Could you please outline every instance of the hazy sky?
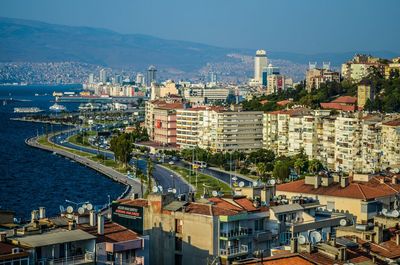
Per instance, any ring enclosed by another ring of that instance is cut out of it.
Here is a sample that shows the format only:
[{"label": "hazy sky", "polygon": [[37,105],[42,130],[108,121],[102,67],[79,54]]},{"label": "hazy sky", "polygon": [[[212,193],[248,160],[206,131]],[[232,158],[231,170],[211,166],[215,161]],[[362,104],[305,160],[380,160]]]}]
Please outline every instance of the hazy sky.
[{"label": "hazy sky", "polygon": [[400,52],[400,0],[256,0],[0,0],[0,16],[38,20],[59,24],[107,28],[123,33],[143,33],[169,39],[186,40],[227,47],[244,48],[262,48],[272,51],[284,51],[308,53],[359,51],[389,51]]}]

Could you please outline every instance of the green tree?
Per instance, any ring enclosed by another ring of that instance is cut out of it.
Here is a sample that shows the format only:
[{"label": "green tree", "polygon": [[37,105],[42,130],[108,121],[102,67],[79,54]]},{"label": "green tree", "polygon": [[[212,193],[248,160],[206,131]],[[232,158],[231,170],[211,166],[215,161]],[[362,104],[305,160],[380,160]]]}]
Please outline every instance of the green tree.
[{"label": "green tree", "polygon": [[322,163],[318,160],[316,159],[312,159],[314,160],[310,160],[309,163],[308,169],[310,173],[314,173],[314,174],[316,173],[323,168],[323,167]]},{"label": "green tree", "polygon": [[122,164],[124,168],[126,168],[128,164],[128,163],[132,157],[132,143],[129,134],[124,133],[122,134],[114,137],[110,142],[110,150],[114,152],[114,155],[117,161]]},{"label": "green tree", "polygon": [[272,174],[274,178],[278,179],[282,181],[283,181],[289,177],[290,173],[290,169],[287,161],[283,161],[279,160],[275,162],[273,172]]}]

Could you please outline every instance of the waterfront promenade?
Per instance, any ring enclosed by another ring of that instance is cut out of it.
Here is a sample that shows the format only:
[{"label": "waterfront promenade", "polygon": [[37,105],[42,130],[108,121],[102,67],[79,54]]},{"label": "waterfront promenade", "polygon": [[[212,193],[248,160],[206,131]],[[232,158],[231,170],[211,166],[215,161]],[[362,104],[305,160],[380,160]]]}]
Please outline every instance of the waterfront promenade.
[{"label": "waterfront promenade", "polygon": [[53,145],[49,146],[41,144],[38,141],[39,138],[37,136],[26,139],[26,144],[32,147],[41,149],[50,152],[58,154],[65,157],[73,160],[83,165],[93,169],[118,182],[127,186],[127,188],[124,193],[120,197],[126,198],[131,196],[136,193],[141,197],[141,185],[139,180],[126,178],[127,176],[111,168],[94,161],[86,157],[67,151],[68,148],[59,146],[53,143]]}]

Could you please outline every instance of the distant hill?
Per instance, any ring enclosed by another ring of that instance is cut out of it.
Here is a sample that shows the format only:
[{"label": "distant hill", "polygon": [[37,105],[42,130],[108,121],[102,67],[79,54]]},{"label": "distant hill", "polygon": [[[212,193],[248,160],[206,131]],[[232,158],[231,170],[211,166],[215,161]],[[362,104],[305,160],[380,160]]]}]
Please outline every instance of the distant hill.
[{"label": "distant hill", "polygon": [[[219,62],[233,62],[239,60],[226,55],[234,53],[246,55],[253,55],[256,49],[233,49],[217,47],[193,42],[169,40],[138,34],[122,34],[108,30],[95,28],[63,26],[34,21],[8,18],[0,18],[0,62],[49,62],[74,61],[110,67],[131,67],[135,69],[143,69],[153,64],[160,68],[171,68],[183,71],[196,71],[208,63]],[[310,61],[331,61],[333,65],[337,65],[351,58],[355,52],[343,53],[332,53],[309,55],[284,52],[269,52],[269,57],[293,62],[299,64],[306,64]],[[391,58],[398,54],[387,52],[376,52],[375,55]]]}]

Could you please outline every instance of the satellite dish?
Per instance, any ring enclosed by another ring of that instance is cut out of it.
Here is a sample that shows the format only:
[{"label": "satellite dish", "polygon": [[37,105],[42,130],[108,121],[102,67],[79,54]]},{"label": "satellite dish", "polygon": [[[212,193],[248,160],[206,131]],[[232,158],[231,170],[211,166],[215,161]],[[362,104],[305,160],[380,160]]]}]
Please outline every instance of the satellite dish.
[{"label": "satellite dish", "polygon": [[382,208],[382,214],[385,215],[389,212],[388,211],[385,207],[383,210]]},{"label": "satellite dish", "polygon": [[322,237],[320,233],[316,231],[312,231],[314,232],[311,232],[310,237],[310,239],[313,244],[315,244],[321,241],[322,239]]},{"label": "satellite dish", "polygon": [[66,210],[68,214],[69,212],[70,214],[73,213],[73,209],[74,210],[72,206],[68,206]]},{"label": "satellite dish", "polygon": [[305,244],[306,242],[306,237],[304,235],[300,235],[298,238],[298,243],[301,244]]},{"label": "satellite dish", "polygon": [[393,210],[392,212],[392,216],[397,218],[397,216],[398,218],[400,214],[398,210]]},{"label": "satellite dish", "polygon": [[175,194],[177,193],[177,191],[174,187],[174,189],[172,189],[172,193]]},{"label": "satellite dish", "polygon": [[158,187],[157,186],[153,186],[152,191],[153,193],[157,193],[158,191]]},{"label": "satellite dish", "polygon": [[163,187],[160,185],[159,184],[158,188],[161,193],[163,191]]},{"label": "satellite dish", "polygon": [[78,209],[78,213],[81,215],[84,214],[85,210],[83,207],[79,207]]},{"label": "satellite dish", "polygon": [[83,209],[87,209],[87,204],[83,204],[82,207]]},{"label": "satellite dish", "polygon": [[239,187],[244,187],[245,183],[242,181],[239,182]]},{"label": "satellite dish", "polygon": [[251,184],[253,184],[253,187],[257,187],[258,186],[258,182],[256,181],[255,181]]},{"label": "satellite dish", "polygon": [[65,209],[63,205],[60,205],[59,208],[61,213],[65,212]]},{"label": "satellite dish", "polygon": [[86,205],[86,209],[90,211],[91,210],[93,209],[93,205],[89,203]]},{"label": "satellite dish", "polygon": [[270,185],[275,185],[276,184],[276,180],[275,179],[271,179],[270,181]]},{"label": "satellite dish", "polygon": [[218,192],[214,190],[213,192],[212,190],[212,195],[213,197],[217,197],[218,196]]},{"label": "satellite dish", "polygon": [[340,222],[340,226],[346,226],[347,224],[347,220],[345,219],[341,219]]}]

